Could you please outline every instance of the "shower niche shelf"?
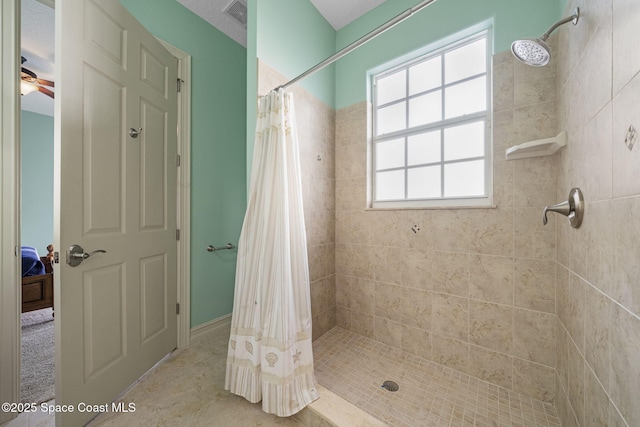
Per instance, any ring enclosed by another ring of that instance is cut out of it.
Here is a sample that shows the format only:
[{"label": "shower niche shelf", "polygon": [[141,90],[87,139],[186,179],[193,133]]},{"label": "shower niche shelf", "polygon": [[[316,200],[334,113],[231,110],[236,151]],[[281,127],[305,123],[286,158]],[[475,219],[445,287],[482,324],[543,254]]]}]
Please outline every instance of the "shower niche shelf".
[{"label": "shower niche shelf", "polygon": [[559,133],[556,137],[547,138],[523,143],[516,146],[511,147],[507,149],[505,154],[507,160],[512,160],[543,156],[548,156],[554,154],[566,145],[567,141],[566,133],[564,131]]}]

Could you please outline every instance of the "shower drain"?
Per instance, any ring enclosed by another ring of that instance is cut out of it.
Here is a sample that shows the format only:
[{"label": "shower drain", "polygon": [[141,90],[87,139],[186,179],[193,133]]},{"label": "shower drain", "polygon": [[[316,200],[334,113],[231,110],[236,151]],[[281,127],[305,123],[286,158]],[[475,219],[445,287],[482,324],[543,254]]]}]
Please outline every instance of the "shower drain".
[{"label": "shower drain", "polygon": [[391,392],[395,392],[399,390],[399,386],[396,382],[388,380],[386,381],[384,381],[381,387],[382,388],[386,389],[386,390]]}]

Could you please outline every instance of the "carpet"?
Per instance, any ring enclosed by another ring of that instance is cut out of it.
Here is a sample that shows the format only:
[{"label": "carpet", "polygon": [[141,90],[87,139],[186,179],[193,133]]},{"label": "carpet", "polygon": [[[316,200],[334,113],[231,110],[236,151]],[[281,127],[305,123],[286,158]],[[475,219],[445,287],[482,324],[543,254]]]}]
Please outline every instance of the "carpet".
[{"label": "carpet", "polygon": [[53,399],[55,392],[55,356],[54,351],[55,347],[54,320],[52,309],[48,308],[21,314],[22,330],[21,382],[21,402],[26,403],[40,403]]}]

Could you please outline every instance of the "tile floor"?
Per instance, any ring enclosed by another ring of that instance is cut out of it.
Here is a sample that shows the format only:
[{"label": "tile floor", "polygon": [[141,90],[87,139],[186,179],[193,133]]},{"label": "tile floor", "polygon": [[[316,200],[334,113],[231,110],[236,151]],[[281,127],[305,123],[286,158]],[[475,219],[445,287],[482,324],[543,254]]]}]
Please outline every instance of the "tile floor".
[{"label": "tile floor", "polygon": [[[560,427],[560,422],[555,408],[551,405],[488,383],[451,369],[348,331],[336,327],[314,342],[315,369],[317,381],[326,388],[392,426],[467,426]],[[390,392],[380,387],[385,380],[393,380],[401,386],[397,392]]]},{"label": "tile floor", "polygon": [[[453,370],[336,327],[314,343],[315,363],[317,381],[323,386],[392,426],[462,426],[561,427],[554,406],[490,384]],[[124,414],[105,413],[88,425],[94,427],[143,425],[148,426],[310,426],[319,427],[331,425],[325,421],[300,422],[293,418],[279,418],[262,412],[259,404],[253,404],[224,390],[228,327],[195,340],[189,348],[176,351],[130,389],[119,401],[136,403],[136,412]],[[54,425],[53,417],[40,414],[23,414],[3,427],[49,427]],[[400,388],[395,394],[382,389],[381,382],[389,378],[399,383]]]}]

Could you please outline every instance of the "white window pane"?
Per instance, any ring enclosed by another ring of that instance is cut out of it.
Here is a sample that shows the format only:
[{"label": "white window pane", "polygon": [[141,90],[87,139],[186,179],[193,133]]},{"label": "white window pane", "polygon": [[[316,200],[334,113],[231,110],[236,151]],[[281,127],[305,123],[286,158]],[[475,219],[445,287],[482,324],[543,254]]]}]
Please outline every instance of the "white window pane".
[{"label": "white window pane", "polygon": [[442,80],[441,76],[442,72],[441,61],[441,55],[426,61],[415,65],[409,68],[409,95],[412,95],[432,89],[436,88],[442,85]]},{"label": "white window pane", "polygon": [[404,199],[404,170],[397,170],[399,171],[380,172],[376,173],[376,201],[391,200],[400,200]]},{"label": "white window pane", "polygon": [[405,147],[404,138],[376,143],[376,148],[375,154],[376,162],[376,170],[403,167],[405,164]]},{"label": "white window pane", "polygon": [[377,104],[381,105],[406,97],[406,70],[403,69],[393,74],[377,80]]},{"label": "white window pane", "polygon": [[406,128],[406,102],[405,101],[380,109],[377,112],[377,135],[380,135],[404,129]]},{"label": "white window pane", "polygon": [[408,169],[408,199],[420,199],[441,197],[441,175],[440,171],[441,165],[436,166]]},{"label": "white window pane", "polygon": [[449,128],[444,130],[444,158],[446,161],[460,159],[475,157],[483,157],[485,154],[485,122],[483,121]]},{"label": "white window pane", "polygon": [[448,119],[486,110],[487,106],[486,95],[487,90],[486,85],[486,75],[466,82],[449,87],[445,89],[445,118]]},{"label": "white window pane", "polygon": [[476,160],[478,161],[465,162],[449,164],[445,165],[444,178],[445,182],[444,189],[445,197],[472,196],[480,196],[485,195],[485,191],[484,160]]},{"label": "white window pane", "polygon": [[477,74],[486,72],[486,39],[484,38],[449,52],[445,53],[445,83],[448,84]]},{"label": "white window pane", "polygon": [[408,139],[408,166],[438,162],[441,160],[441,130],[410,136]]},{"label": "white window pane", "polygon": [[440,90],[414,98],[409,100],[409,127],[412,127],[431,123],[442,120],[442,106],[441,95],[442,91]]}]

